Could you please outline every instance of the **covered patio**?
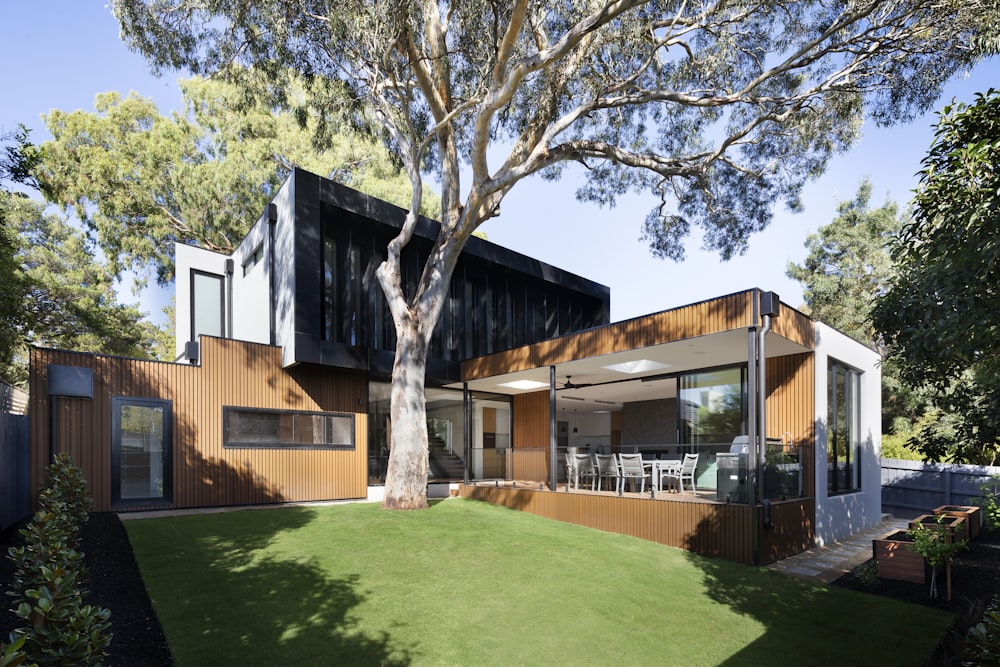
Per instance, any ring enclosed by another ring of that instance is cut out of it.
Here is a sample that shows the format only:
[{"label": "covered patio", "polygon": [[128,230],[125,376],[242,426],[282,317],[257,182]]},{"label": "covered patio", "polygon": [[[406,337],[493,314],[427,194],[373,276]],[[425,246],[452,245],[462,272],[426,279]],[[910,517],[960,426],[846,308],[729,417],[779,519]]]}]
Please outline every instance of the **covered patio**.
[{"label": "covered patio", "polygon": [[[775,294],[754,289],[463,362],[462,372],[467,414],[466,446],[467,474],[461,494],[585,525],[631,534],[697,552],[745,562],[766,562],[807,549],[813,542],[814,499],[815,385],[812,321],[780,302]],[[630,454],[640,455],[647,470],[697,456],[696,470],[680,492],[657,490],[659,475],[647,478],[645,491],[621,490],[599,477],[600,490],[589,477],[580,480],[573,461],[592,462]],[[488,414],[473,407],[490,401],[494,406]],[[489,429],[510,433],[499,441],[489,434]],[[507,419],[509,426],[478,425]],[[491,466],[476,466],[478,460],[497,462]]]}]

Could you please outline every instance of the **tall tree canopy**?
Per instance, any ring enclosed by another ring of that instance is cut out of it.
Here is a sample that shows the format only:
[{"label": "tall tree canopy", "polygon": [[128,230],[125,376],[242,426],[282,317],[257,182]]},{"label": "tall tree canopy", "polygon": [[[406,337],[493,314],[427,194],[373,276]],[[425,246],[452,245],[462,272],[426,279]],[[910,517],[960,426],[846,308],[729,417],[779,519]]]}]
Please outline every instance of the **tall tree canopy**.
[{"label": "tall tree canopy", "polygon": [[974,104],[950,104],[940,112],[934,140],[923,162],[920,181],[915,194],[913,222],[905,227],[893,246],[898,271],[887,293],[880,299],[873,313],[876,327],[885,338],[906,379],[913,386],[929,383],[940,390],[935,401],[948,418],[926,430],[919,444],[929,458],[986,463],[1000,461],[1000,299],[1000,145],[1000,91],[977,95]]},{"label": "tall tree canopy", "polygon": [[98,352],[144,358],[152,356],[157,330],[135,306],[120,304],[116,288],[116,276],[100,261],[86,235],[61,216],[45,212],[44,205],[18,193],[0,192],[0,214],[13,228],[13,259],[17,267],[20,292],[16,313],[8,323],[15,333],[16,344],[0,372],[12,382],[21,383],[27,379],[27,346],[36,345],[79,351]]},{"label": "tall tree canopy", "polygon": [[[556,4],[534,0],[440,2],[432,0],[236,0],[112,0],[125,40],[159,68],[187,68],[198,74],[221,73],[242,80],[247,90],[282,93],[288,67],[300,73],[309,94],[302,102],[358,125],[375,121],[404,166],[413,186],[409,213],[378,274],[398,331],[391,392],[392,444],[383,506],[406,508],[426,506],[427,444],[423,390],[427,350],[457,258],[472,231],[498,213],[502,198],[522,179],[538,173],[554,178],[566,160],[582,161],[589,169],[579,197],[609,204],[628,191],[653,191],[662,201],[642,229],[656,255],[680,259],[691,226],[701,226],[706,244],[726,258],[745,249],[749,235],[769,224],[774,201],[795,204],[804,182],[822,172],[831,155],[852,145],[865,112],[879,123],[892,123],[931,106],[943,81],[995,45],[998,10],[996,1],[872,0],[857,2],[651,2],[640,0],[591,0]],[[441,187],[440,234],[414,290],[407,293],[401,280],[400,251],[411,239],[423,198],[423,168],[433,168]],[[462,164],[468,167],[469,184],[461,186]]]},{"label": "tall tree canopy", "polygon": [[837,207],[837,217],[829,224],[821,227],[806,239],[807,256],[802,264],[789,263],[785,275],[803,284],[805,303],[812,315],[882,352],[882,346],[871,322],[871,311],[875,300],[887,287],[893,271],[893,263],[888,249],[889,239],[902,228],[905,220],[899,213],[897,204],[889,200],[876,209],[871,209],[871,183],[867,178],[862,180],[854,199],[840,202]]},{"label": "tall tree canopy", "polygon": [[[871,315],[876,301],[888,288],[896,269],[889,248],[890,241],[902,229],[908,218],[899,212],[897,204],[888,199],[878,208],[871,208],[871,183],[866,177],[861,183],[853,199],[840,202],[837,207],[837,216],[830,224],[822,226],[806,240],[808,255],[802,264],[789,263],[786,275],[802,284],[805,304],[811,315],[866,344],[885,356],[887,351],[881,336],[874,328]],[[901,382],[896,361],[890,358],[882,365],[882,420],[883,434],[897,434],[902,439],[911,432],[913,423],[924,414],[925,402],[920,392]]]},{"label": "tall tree canopy", "polygon": [[[89,226],[116,276],[124,270],[153,271],[161,284],[173,278],[173,243],[188,243],[219,252],[230,252],[246,234],[293,166],[303,167],[400,205],[409,205],[409,181],[380,144],[347,128],[326,129],[322,148],[313,144],[321,125],[316,116],[278,110],[247,97],[236,85],[195,78],[180,81],[185,112],[162,116],[153,101],[133,93],[124,98],[117,92],[98,94],[95,99],[95,111],[52,112],[44,119],[54,139],[42,145],[44,159],[35,173],[48,200],[71,208]],[[290,78],[288,95],[293,99],[301,87]],[[437,204],[432,196],[426,204]]]}]

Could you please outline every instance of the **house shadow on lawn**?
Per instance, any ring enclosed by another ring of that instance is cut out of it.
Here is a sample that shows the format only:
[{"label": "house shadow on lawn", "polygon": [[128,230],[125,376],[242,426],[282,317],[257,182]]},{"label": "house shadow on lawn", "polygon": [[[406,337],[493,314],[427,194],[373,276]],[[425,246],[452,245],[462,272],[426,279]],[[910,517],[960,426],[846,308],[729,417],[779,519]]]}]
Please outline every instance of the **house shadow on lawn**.
[{"label": "house shadow on lawn", "polygon": [[[309,508],[283,508],[274,510],[249,510],[227,513],[223,523],[217,517],[191,516],[136,522],[128,527],[143,575],[178,664],[296,664],[406,665],[412,662],[409,648],[397,646],[387,632],[371,637],[360,631],[352,610],[367,599],[355,576],[336,578],[328,576],[313,558],[278,558],[261,552],[280,532],[303,527],[316,516]],[[205,531],[198,522],[212,520],[212,532]],[[198,563],[195,572],[189,566]]]},{"label": "house shadow on lawn", "polygon": [[701,572],[708,597],[757,622],[762,626],[760,634],[719,665],[827,665],[858,661],[862,664],[924,664],[948,626],[947,621],[936,617],[934,611],[889,600],[875,600],[869,595],[798,580],[757,567],[739,564],[689,553],[686,558]]}]

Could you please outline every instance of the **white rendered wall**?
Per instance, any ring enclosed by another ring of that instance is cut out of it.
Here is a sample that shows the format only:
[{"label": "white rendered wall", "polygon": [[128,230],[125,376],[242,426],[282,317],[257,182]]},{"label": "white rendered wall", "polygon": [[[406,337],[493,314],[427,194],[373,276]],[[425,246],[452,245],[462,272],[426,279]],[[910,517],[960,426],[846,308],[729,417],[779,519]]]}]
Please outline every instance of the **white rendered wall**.
[{"label": "white rendered wall", "polygon": [[[233,317],[231,338],[240,340],[268,344],[270,340],[270,294],[269,290],[270,268],[269,254],[273,251],[269,246],[269,223],[266,212],[235,250],[233,257],[235,266],[233,280]],[[259,246],[263,249],[263,256],[255,266],[246,266],[248,260]]]},{"label": "white rendered wall", "polygon": [[274,267],[275,271],[275,310],[276,344],[282,347],[284,367],[294,364],[295,356],[295,313],[294,306],[295,284],[295,249],[294,244],[296,203],[295,198],[296,171],[292,177],[285,181],[273,201],[277,207],[277,221],[275,227]]},{"label": "white rendered wall", "polygon": [[[230,256],[184,244],[175,244],[175,360],[184,360],[184,347],[191,337],[191,269],[197,270],[225,277],[226,261]],[[227,304],[223,304],[224,312]]]},{"label": "white rendered wall", "polygon": [[[816,322],[815,330],[815,432],[816,543],[820,545],[843,539],[861,530],[871,527],[881,520],[881,381],[880,358],[874,351],[823,323]],[[828,363],[832,359],[860,371],[860,404],[859,427],[860,491],[832,496],[827,495],[827,475]]]}]

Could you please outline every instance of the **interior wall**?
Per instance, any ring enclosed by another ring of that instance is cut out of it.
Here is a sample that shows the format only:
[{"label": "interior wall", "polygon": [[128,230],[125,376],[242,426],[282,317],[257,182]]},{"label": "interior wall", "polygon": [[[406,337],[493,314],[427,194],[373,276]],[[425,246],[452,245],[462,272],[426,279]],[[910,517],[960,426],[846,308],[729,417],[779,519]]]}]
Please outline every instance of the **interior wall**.
[{"label": "interior wall", "polygon": [[663,399],[625,403],[622,412],[622,446],[672,444],[677,444],[676,398]]}]

